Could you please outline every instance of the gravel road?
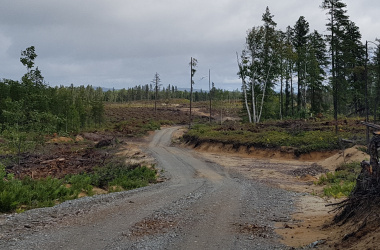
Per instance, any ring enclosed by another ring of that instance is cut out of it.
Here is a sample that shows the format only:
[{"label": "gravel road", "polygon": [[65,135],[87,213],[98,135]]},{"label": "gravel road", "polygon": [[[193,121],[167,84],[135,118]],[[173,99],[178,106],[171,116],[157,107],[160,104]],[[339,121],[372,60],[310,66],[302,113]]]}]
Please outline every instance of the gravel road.
[{"label": "gravel road", "polygon": [[163,170],[163,175],[167,180],[162,183],[135,190],[83,198],[65,202],[52,208],[34,209],[21,214],[0,215],[0,249],[287,249],[274,232],[274,222],[289,222],[293,206],[298,194],[267,186],[262,183],[246,179],[234,172],[228,171],[215,163],[194,157],[191,150],[171,146],[171,135],[177,128],[171,127],[156,132],[147,150],[158,161],[158,168]]}]

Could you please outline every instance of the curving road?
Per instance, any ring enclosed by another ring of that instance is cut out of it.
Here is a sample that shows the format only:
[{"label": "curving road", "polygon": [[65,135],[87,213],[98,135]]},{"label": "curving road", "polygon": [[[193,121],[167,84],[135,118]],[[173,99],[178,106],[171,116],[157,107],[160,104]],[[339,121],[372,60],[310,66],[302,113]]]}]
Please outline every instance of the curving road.
[{"label": "curving road", "polygon": [[274,223],[288,221],[296,195],[282,190],[269,187],[254,181],[247,180],[235,173],[227,171],[222,167],[198,157],[193,151],[171,146],[171,135],[178,128],[173,127],[157,131],[148,149],[158,162],[158,168],[163,168],[163,175],[169,179],[162,183],[145,188],[131,191],[85,198],[63,203],[53,208],[38,209],[0,219],[0,249],[264,249],[287,248],[279,243],[279,238],[273,231]]}]

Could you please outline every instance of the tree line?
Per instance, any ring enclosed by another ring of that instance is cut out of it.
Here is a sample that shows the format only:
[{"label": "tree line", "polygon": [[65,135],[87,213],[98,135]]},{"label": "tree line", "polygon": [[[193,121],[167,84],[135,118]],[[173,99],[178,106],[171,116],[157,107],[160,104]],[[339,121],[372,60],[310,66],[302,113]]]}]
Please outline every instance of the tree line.
[{"label": "tree line", "polygon": [[238,75],[242,82],[243,106],[247,119],[254,123],[258,122],[263,118],[282,119],[283,117],[303,118],[321,113],[331,113],[337,118],[338,114],[349,115],[353,114],[364,115],[366,108],[366,85],[368,88],[369,112],[376,117],[378,104],[377,97],[380,93],[380,48],[379,43],[371,43],[376,46],[369,59],[366,45],[361,41],[362,37],[359,29],[347,14],[347,5],[340,0],[323,0],[320,9],[325,10],[328,17],[326,26],[329,33],[324,35],[315,30],[310,32],[309,24],[304,16],[300,16],[293,26],[288,26],[285,31],[277,29],[277,24],[268,7],[262,17],[263,24],[252,28],[247,31],[246,44],[241,54],[236,53],[239,68]]},{"label": "tree line", "polygon": [[101,88],[94,89],[90,86],[71,87],[49,87],[45,82],[40,70],[34,65],[34,61],[37,56],[33,45],[21,53],[20,61],[27,68],[27,73],[18,81],[7,79],[0,80],[0,129],[3,134],[9,134],[32,133],[45,134],[64,131],[67,132],[78,131],[84,128],[101,124],[103,120],[104,107],[103,100],[103,92]]},{"label": "tree line", "polygon": [[[166,87],[160,86],[162,85],[157,86],[157,96],[156,93],[156,88],[155,84],[146,84],[144,85],[137,85],[133,87],[116,90],[114,89],[105,91],[103,100],[107,102],[121,103],[125,103],[133,101],[148,101],[157,99],[162,101],[166,100],[175,99],[185,99],[190,100],[190,91],[183,89],[178,89],[178,87],[170,84]],[[240,99],[241,94],[239,90],[230,91],[217,88],[213,87],[211,90],[212,99],[217,100]],[[193,101],[197,102],[209,100],[209,91],[205,91],[201,89],[197,90],[193,93]]]},{"label": "tree line", "polygon": [[[114,89],[106,91],[99,87],[90,86],[92,85],[75,87],[72,83],[70,86],[61,86],[51,87],[44,82],[44,78],[40,69],[35,66],[35,60],[37,56],[34,45],[22,51],[20,61],[26,68],[26,72],[22,77],[20,81],[5,79],[0,80],[0,132],[11,139],[14,139],[16,144],[27,137],[25,136],[35,133],[39,135],[63,132],[77,132],[83,129],[100,126],[104,120],[104,106],[106,102],[121,103],[136,101],[166,100],[175,98],[190,99],[190,92],[186,90],[180,90],[175,86],[169,84],[167,87],[157,86],[157,92],[154,84],[139,85],[130,88],[117,90]],[[212,98],[215,100],[240,99],[240,91],[229,91],[218,89],[213,87],[211,91]],[[206,101],[211,97],[207,91],[200,90],[195,92],[193,96],[193,101]]]}]

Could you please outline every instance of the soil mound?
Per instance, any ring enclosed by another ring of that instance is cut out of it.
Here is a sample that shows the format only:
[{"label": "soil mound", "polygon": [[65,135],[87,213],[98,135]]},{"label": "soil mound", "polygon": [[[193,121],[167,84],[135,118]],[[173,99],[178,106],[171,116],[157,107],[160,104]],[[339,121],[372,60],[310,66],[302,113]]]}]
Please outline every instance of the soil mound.
[{"label": "soil mound", "polygon": [[360,146],[354,146],[354,147],[343,150],[323,160],[318,162],[318,164],[327,169],[331,171],[335,171],[336,168],[343,163],[358,162],[360,162],[364,160],[369,160],[369,155],[362,150]]}]

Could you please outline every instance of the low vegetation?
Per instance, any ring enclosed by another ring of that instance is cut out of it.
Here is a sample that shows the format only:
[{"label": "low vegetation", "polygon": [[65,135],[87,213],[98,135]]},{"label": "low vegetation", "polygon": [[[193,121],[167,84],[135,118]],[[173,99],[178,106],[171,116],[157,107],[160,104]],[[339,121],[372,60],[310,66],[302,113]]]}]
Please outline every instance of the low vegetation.
[{"label": "low vegetation", "polygon": [[202,124],[196,125],[183,136],[186,142],[198,145],[205,142],[210,142],[228,144],[232,144],[236,148],[242,146],[262,148],[273,148],[278,149],[285,147],[293,149],[296,156],[314,151],[321,151],[332,150],[341,148],[340,138],[364,137],[364,131],[365,127],[358,125],[360,121],[355,119],[342,121],[340,126],[340,131],[338,135],[335,133],[333,123],[328,121],[311,122],[301,121],[292,121],[266,122],[259,124],[242,124],[235,122],[228,122],[221,125],[212,125]]},{"label": "low vegetation", "polygon": [[156,182],[156,170],[145,166],[133,165],[126,165],[119,163],[110,163],[104,167],[95,168],[94,173],[86,173],[74,175],[68,175],[64,178],[60,179],[50,177],[38,179],[33,179],[28,176],[21,179],[16,179],[13,174],[7,174],[3,165],[0,169],[0,212],[12,212],[14,211],[21,212],[25,210],[34,208],[52,206],[64,201],[78,198],[81,194],[88,195],[94,195],[93,187],[100,187],[110,192],[126,190],[147,186],[148,184]]},{"label": "low vegetation", "polygon": [[356,184],[356,179],[359,174],[361,170],[360,163],[356,162],[352,162],[354,163],[349,163],[343,164],[338,167],[334,173],[329,172],[321,176],[315,184],[317,185],[321,185],[325,186],[323,190],[323,195],[329,197],[340,198],[349,196]]}]

